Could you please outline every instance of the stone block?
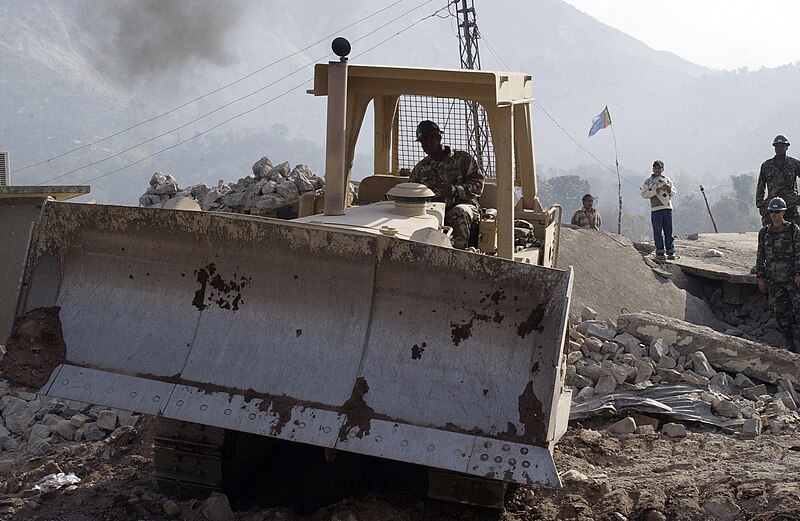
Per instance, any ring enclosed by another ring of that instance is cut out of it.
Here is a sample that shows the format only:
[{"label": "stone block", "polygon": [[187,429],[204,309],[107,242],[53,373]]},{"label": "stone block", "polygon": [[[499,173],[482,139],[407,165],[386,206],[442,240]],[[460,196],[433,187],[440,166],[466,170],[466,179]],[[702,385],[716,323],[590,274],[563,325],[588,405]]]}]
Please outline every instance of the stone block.
[{"label": "stone block", "polygon": [[625,366],[619,365],[609,360],[606,360],[601,363],[601,369],[604,375],[614,378],[616,384],[619,385],[625,382],[628,376],[627,370]]},{"label": "stone block", "polygon": [[682,373],[682,380],[687,383],[691,385],[700,386],[707,386],[710,382],[708,378],[697,373],[691,370],[686,370]]},{"label": "stone block", "polygon": [[674,438],[682,438],[687,436],[687,432],[685,426],[681,424],[673,423],[666,423],[662,428],[662,433],[669,437]]},{"label": "stone block", "polygon": [[682,374],[679,372],[673,369],[658,368],[657,371],[658,376],[664,381],[668,383],[676,383],[682,381]]},{"label": "stone block", "polygon": [[665,369],[675,369],[677,365],[677,361],[672,357],[668,355],[661,355],[658,361],[658,368]]},{"label": "stone block", "polygon": [[613,340],[617,334],[616,330],[603,321],[592,320],[590,321],[581,322],[577,327],[578,331],[587,336],[596,337],[604,341],[609,340]]},{"label": "stone block", "polygon": [[630,417],[627,417],[609,426],[606,430],[613,434],[631,434],[635,432],[637,427],[634,419]]},{"label": "stone block", "polygon": [[742,388],[754,387],[756,385],[747,376],[742,373],[737,373],[734,378],[734,383],[737,387]]},{"label": "stone block", "polygon": [[579,360],[583,358],[583,354],[579,351],[571,351],[567,356],[567,364],[572,365],[573,365]]},{"label": "stone block", "polygon": [[584,342],[584,346],[591,352],[600,352],[603,345],[603,341],[598,338],[594,337],[587,337]]},{"label": "stone block", "polygon": [[668,354],[668,348],[664,344],[664,340],[661,338],[656,338],[651,341],[648,352],[650,357],[655,361],[658,362],[662,356]]},{"label": "stone block", "polygon": [[76,430],[75,440],[80,441],[84,440],[90,442],[103,440],[106,434],[103,430],[99,428],[95,422],[87,422]]},{"label": "stone block", "polygon": [[729,400],[720,400],[718,404],[713,408],[714,412],[719,415],[728,418],[737,418],[741,415],[739,407],[736,404]]},{"label": "stone block", "polygon": [[614,378],[609,376],[601,376],[595,386],[594,391],[596,395],[603,395],[612,393],[616,388],[616,382]]},{"label": "stone block", "polygon": [[27,437],[29,442],[37,440],[49,440],[52,433],[51,429],[49,426],[39,423],[33,425],[28,433]]},{"label": "stone block", "polygon": [[763,384],[762,384],[742,389],[741,393],[742,397],[746,398],[750,400],[758,400],[760,396],[767,395],[768,393],[766,386]]},{"label": "stone block", "polygon": [[601,354],[606,355],[616,355],[617,351],[620,347],[619,345],[612,341],[605,341],[602,345],[600,350]]},{"label": "stone block", "polygon": [[62,437],[68,440],[73,441],[75,440],[77,428],[71,421],[67,420],[63,420],[54,426],[54,431]]},{"label": "stone block", "polygon": [[567,385],[573,386],[579,389],[592,386],[593,384],[592,380],[584,376],[580,375],[576,373],[577,374],[567,375],[565,380]]},{"label": "stone block", "polygon": [[635,433],[641,435],[651,435],[656,433],[656,429],[651,425],[642,425],[637,427]]},{"label": "stone block", "polygon": [[717,374],[716,370],[712,368],[705,354],[701,351],[696,351],[693,355],[692,363],[694,371],[699,374],[707,378],[711,378]]},{"label": "stone block", "polygon": [[585,305],[581,312],[581,321],[585,321],[594,320],[597,318],[597,312],[593,309]]},{"label": "stone block", "polygon": [[797,406],[791,393],[787,391],[781,391],[775,394],[775,399],[778,400],[778,399],[782,401],[788,410],[793,411],[797,411]]},{"label": "stone block", "polygon": [[102,429],[108,431],[113,431],[117,426],[117,412],[109,410],[104,410],[99,413],[97,420],[97,426]]},{"label": "stone block", "polygon": [[582,374],[587,377],[591,380],[596,383],[604,374],[601,368],[600,364],[592,360],[591,362],[587,364]]},{"label": "stone block", "polygon": [[762,426],[762,422],[760,418],[752,418],[745,420],[742,429],[743,434],[751,436],[756,436],[761,434]]},{"label": "stone block", "polygon": [[71,417],[69,421],[78,429],[91,420],[89,416],[82,414],[76,414]]}]

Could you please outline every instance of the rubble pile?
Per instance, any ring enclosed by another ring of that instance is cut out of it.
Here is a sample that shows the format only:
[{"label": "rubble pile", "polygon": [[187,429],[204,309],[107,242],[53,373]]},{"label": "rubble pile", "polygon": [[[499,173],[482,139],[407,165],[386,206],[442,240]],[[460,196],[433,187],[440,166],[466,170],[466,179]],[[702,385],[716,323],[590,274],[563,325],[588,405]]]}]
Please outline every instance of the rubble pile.
[{"label": "rubble pile", "polygon": [[[0,389],[0,468],[19,457],[49,456],[61,450],[70,442],[112,440],[131,437],[141,416],[133,413],[66,400],[61,400],[30,393]],[[0,472],[0,493],[10,493],[15,486],[10,473]]]},{"label": "rubble pile", "polygon": [[717,285],[710,288],[703,287],[704,294],[708,294],[707,301],[714,314],[731,327],[724,332],[729,335],[758,341],[775,346],[785,346],[785,340],[778,328],[778,324],[768,303],[766,297],[754,289],[746,295],[740,295],[733,297],[726,295],[723,287]]},{"label": "rubble pile", "polygon": [[[732,375],[721,369],[700,350],[683,354],[665,338],[639,338],[630,332],[621,330],[613,320],[596,320],[596,313],[586,306],[579,318],[573,317],[566,353],[566,384],[572,388],[574,405],[580,404],[596,398],[624,392],[644,392],[656,386],[685,384],[697,390],[699,405],[712,413],[720,421],[712,423],[724,428],[726,432],[740,432],[751,435],[759,435],[764,430],[773,433],[796,431],[800,425],[797,396],[790,378],[780,381],[780,385],[759,382],[741,372]],[[655,432],[660,423],[657,419],[645,417],[645,424],[635,422],[634,418],[626,418],[611,427],[616,433]],[[671,436],[686,436],[686,429],[682,424],[669,422],[662,426],[662,433]]]},{"label": "rubble pile", "polygon": [[253,165],[251,174],[240,179],[235,183],[226,184],[222,179],[214,188],[204,184],[197,184],[181,189],[173,175],[157,172],[151,177],[150,186],[139,199],[140,206],[159,208],[172,198],[187,198],[197,202],[201,210],[228,212],[256,215],[271,215],[278,209],[297,204],[302,194],[323,189],[325,181],[314,174],[307,165],[300,164],[291,169],[288,161],[274,166],[268,157],[264,156]]}]

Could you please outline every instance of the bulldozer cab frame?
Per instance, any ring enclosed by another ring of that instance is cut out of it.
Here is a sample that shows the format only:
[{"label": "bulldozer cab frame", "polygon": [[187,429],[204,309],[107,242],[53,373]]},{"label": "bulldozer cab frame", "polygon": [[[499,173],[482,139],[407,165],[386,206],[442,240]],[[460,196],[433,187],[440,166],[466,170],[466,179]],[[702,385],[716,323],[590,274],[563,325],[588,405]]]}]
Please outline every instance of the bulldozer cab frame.
[{"label": "bulldozer cab frame", "polygon": [[[314,88],[308,92],[317,96],[328,96],[327,144],[326,149],[326,212],[334,215],[344,211],[344,194],[352,171],[356,145],[369,105],[373,104],[374,122],[374,175],[400,176],[398,161],[398,134],[400,97],[406,95],[458,99],[480,104],[486,112],[496,163],[496,178],[491,180],[492,204],[497,210],[497,256],[508,259],[515,259],[514,219],[525,220],[534,225],[534,235],[545,246],[537,263],[547,266],[556,266],[557,246],[555,209],[544,211],[537,197],[537,189],[530,106],[532,100],[532,76],[526,73],[356,65],[343,61],[315,65]],[[521,187],[521,198],[515,204],[515,187]]]}]

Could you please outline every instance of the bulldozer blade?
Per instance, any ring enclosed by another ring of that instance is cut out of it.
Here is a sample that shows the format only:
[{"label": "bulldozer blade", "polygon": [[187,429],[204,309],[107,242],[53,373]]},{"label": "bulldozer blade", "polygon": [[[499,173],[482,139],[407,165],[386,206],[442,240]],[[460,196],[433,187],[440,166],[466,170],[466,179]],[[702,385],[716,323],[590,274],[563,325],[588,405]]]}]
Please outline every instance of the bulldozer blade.
[{"label": "bulldozer blade", "polygon": [[[507,482],[560,484],[551,449],[565,427],[569,401],[564,399],[561,357],[566,333],[572,278],[571,270],[558,270],[368,233],[240,215],[66,203],[47,203],[30,247],[17,311],[16,330],[0,368],[0,376],[14,387],[25,370],[42,394],[413,463]],[[26,340],[20,336],[27,318],[33,312],[54,314],[63,336],[63,350],[46,348],[51,364],[28,368],[20,361]]]}]

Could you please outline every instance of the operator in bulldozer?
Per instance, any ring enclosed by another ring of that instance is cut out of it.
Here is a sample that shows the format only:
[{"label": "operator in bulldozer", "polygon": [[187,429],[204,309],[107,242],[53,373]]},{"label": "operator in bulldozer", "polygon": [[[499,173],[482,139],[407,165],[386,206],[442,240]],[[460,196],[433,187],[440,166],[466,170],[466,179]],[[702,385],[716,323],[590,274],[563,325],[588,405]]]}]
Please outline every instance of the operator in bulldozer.
[{"label": "operator in bulldozer", "polygon": [[445,225],[452,227],[453,243],[454,248],[463,249],[470,245],[470,237],[472,225],[480,220],[479,197],[483,192],[485,175],[480,165],[469,153],[452,149],[442,145],[442,137],[443,133],[435,122],[425,119],[417,125],[416,138],[427,156],[418,163],[411,172],[410,181],[423,184],[435,192],[435,200],[446,202]]}]

